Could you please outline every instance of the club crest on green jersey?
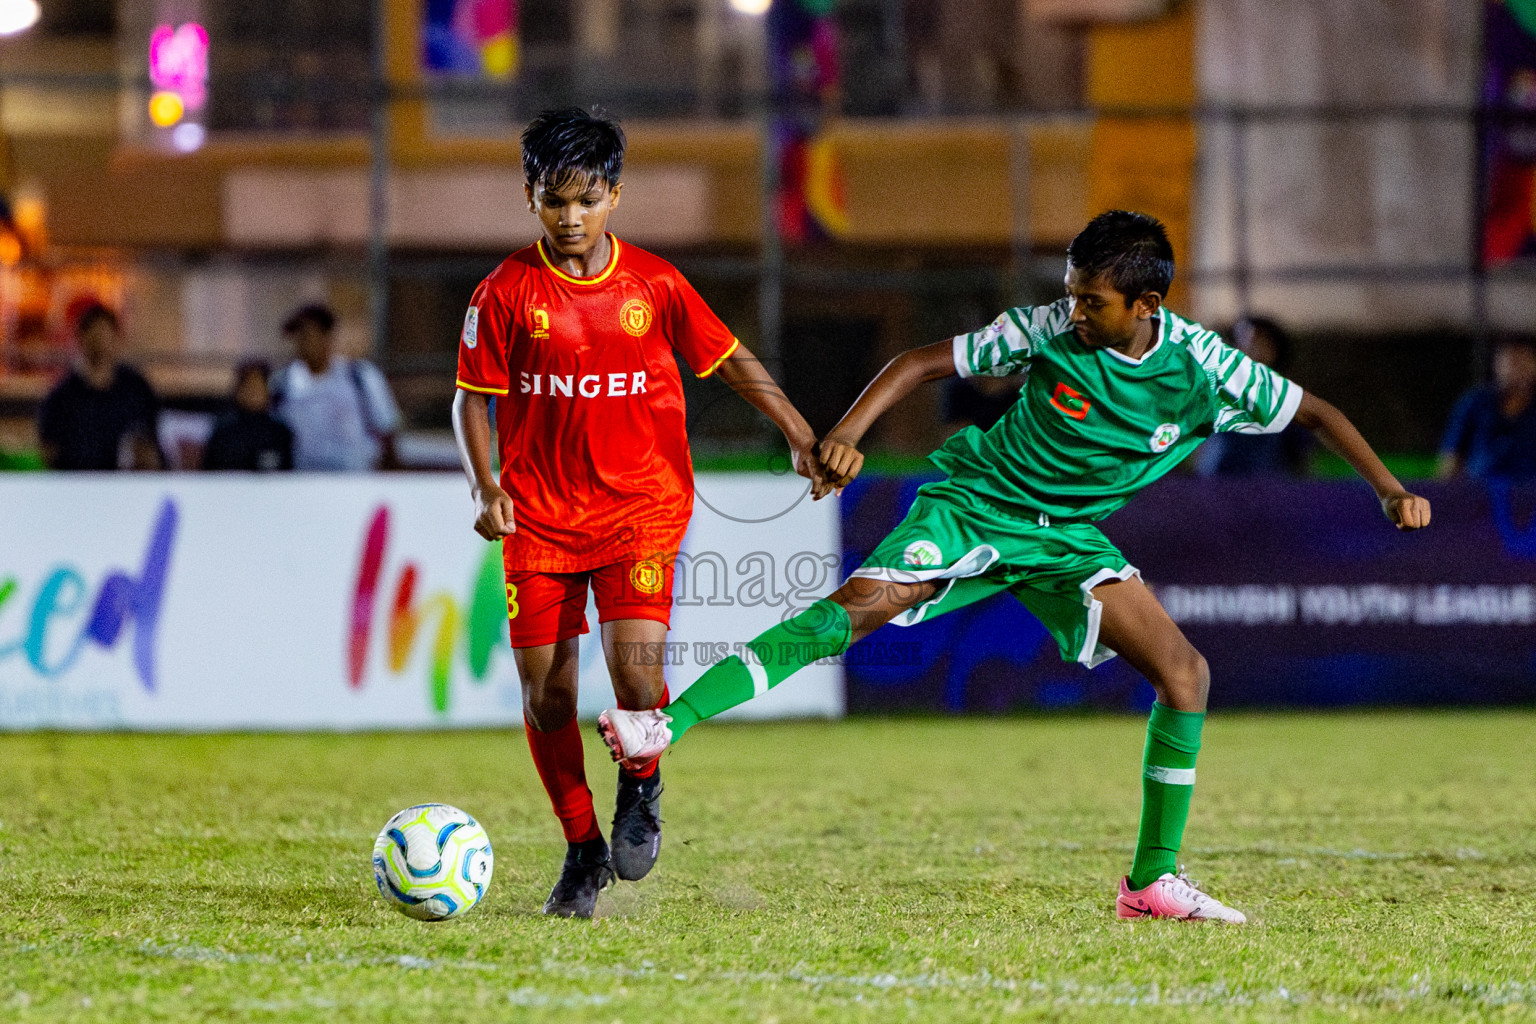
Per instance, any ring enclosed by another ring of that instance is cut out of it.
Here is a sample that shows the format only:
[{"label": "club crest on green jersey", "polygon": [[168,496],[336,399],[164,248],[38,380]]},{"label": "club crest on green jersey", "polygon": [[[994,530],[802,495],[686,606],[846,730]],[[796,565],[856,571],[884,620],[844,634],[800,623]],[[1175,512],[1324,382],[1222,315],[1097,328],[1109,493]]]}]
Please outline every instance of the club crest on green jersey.
[{"label": "club crest on green jersey", "polygon": [[1177,442],[1181,435],[1180,427],[1173,423],[1165,423],[1158,426],[1152,433],[1149,440],[1149,448],[1151,452],[1159,454],[1167,450]]},{"label": "club crest on green jersey", "polygon": [[925,539],[913,542],[906,547],[903,554],[904,561],[910,566],[923,567],[938,567],[942,561],[941,549],[933,542]]}]

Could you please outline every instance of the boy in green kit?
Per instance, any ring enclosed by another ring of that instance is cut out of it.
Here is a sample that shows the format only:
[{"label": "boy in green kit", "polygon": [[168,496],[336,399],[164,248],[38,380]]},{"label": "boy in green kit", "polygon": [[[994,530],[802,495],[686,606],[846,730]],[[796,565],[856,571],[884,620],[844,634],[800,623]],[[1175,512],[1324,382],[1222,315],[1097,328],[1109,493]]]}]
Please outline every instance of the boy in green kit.
[{"label": "boy in green kit", "polygon": [[662,710],[604,712],[598,727],[617,761],[642,765],[659,756],[691,726],[764,692],[812,661],[840,653],[888,621],[907,626],[1007,590],[1055,635],[1063,659],[1091,667],[1118,654],[1146,677],[1156,692],[1144,751],[1142,816],[1134,860],[1116,899],[1118,916],[1245,922],[1245,916],[1197,889],[1177,867],[1210,682],[1208,667],[1124,557],[1092,523],[1109,516],[1215,432],[1268,433],[1299,421],[1371,484],[1388,519],[1403,531],[1429,524],[1429,503],[1404,489],[1341,412],[1162,306],[1174,272],[1173,251],[1159,222],[1144,214],[1113,210],[1094,218],[1069,246],[1065,298],[1049,305],[1010,310],[979,331],[904,353],[885,367],[819,447],[829,482],[815,488],[817,497],[854,479],[863,464],[856,445],[877,418],[918,384],[951,376],[1028,374],[1019,398],[1005,417],[985,433],[969,426],[930,457],[948,478],[923,486],[907,516],[834,594],[748,643],[756,657],[719,662]]}]

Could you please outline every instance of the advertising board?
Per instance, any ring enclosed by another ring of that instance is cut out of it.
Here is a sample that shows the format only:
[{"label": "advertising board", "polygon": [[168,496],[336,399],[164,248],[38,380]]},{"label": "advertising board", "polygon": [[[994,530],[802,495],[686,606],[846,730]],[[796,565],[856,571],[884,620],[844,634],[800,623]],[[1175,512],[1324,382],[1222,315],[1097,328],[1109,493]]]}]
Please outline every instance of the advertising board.
[{"label": "advertising board", "polygon": [[[471,531],[472,506],[457,474],[232,477],[169,475],[13,475],[0,480],[0,729],[390,729],[521,724],[521,693],[506,636],[506,598],[498,545],[485,543]],[[671,634],[663,656],[674,693],[793,607],[802,607],[831,588],[839,560],[836,499],[812,503],[798,478],[724,473],[698,478],[699,502],[679,560]],[[745,716],[837,716],[842,710],[841,669],[826,664],[736,713]],[[590,633],[581,638],[581,715],[588,717],[613,704],[594,609],[588,606]]]},{"label": "advertising board", "polygon": [[[1360,482],[1252,478],[1202,479],[1169,476],[1100,524],[1211,666],[1211,707],[1504,704],[1536,702],[1536,489],[1492,488],[1470,481],[1412,486],[1433,504],[1433,524],[1422,532],[1400,533],[1385,520],[1371,491]],[[1152,702],[1152,688],[1118,657],[1091,671],[1060,661],[1054,641],[1016,600],[1001,595],[911,628],[885,627],[845,655],[849,712],[916,710],[980,712],[1056,708],[1145,709]],[[866,478],[843,492],[845,559],[853,566],[901,518],[922,480],[914,478]]]}]

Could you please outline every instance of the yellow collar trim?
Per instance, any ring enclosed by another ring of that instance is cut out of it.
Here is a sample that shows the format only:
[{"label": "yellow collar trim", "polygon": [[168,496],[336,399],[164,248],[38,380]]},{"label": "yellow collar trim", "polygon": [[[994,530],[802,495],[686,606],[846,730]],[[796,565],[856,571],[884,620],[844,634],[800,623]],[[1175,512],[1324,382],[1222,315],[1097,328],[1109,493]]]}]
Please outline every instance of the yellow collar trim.
[{"label": "yellow collar trim", "polygon": [[593,285],[600,284],[613,274],[619,262],[621,244],[613,233],[607,233],[612,249],[609,263],[601,273],[591,278],[579,278],[566,273],[558,268],[549,257],[542,236],[536,243],[537,250],[546,268],[559,279],[572,284],[581,285]]}]

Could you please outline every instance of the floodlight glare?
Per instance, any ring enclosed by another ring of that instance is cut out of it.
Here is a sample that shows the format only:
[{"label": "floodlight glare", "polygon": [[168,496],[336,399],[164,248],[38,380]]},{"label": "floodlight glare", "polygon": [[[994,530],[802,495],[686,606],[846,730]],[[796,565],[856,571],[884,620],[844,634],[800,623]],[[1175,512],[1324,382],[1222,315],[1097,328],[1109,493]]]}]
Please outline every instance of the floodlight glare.
[{"label": "floodlight glare", "polygon": [[730,0],[731,7],[739,13],[749,15],[758,16],[766,14],[773,0]]},{"label": "floodlight glare", "polygon": [[34,0],[0,0],[0,36],[7,36],[17,34],[31,28],[38,20],[40,16],[39,4]]}]

